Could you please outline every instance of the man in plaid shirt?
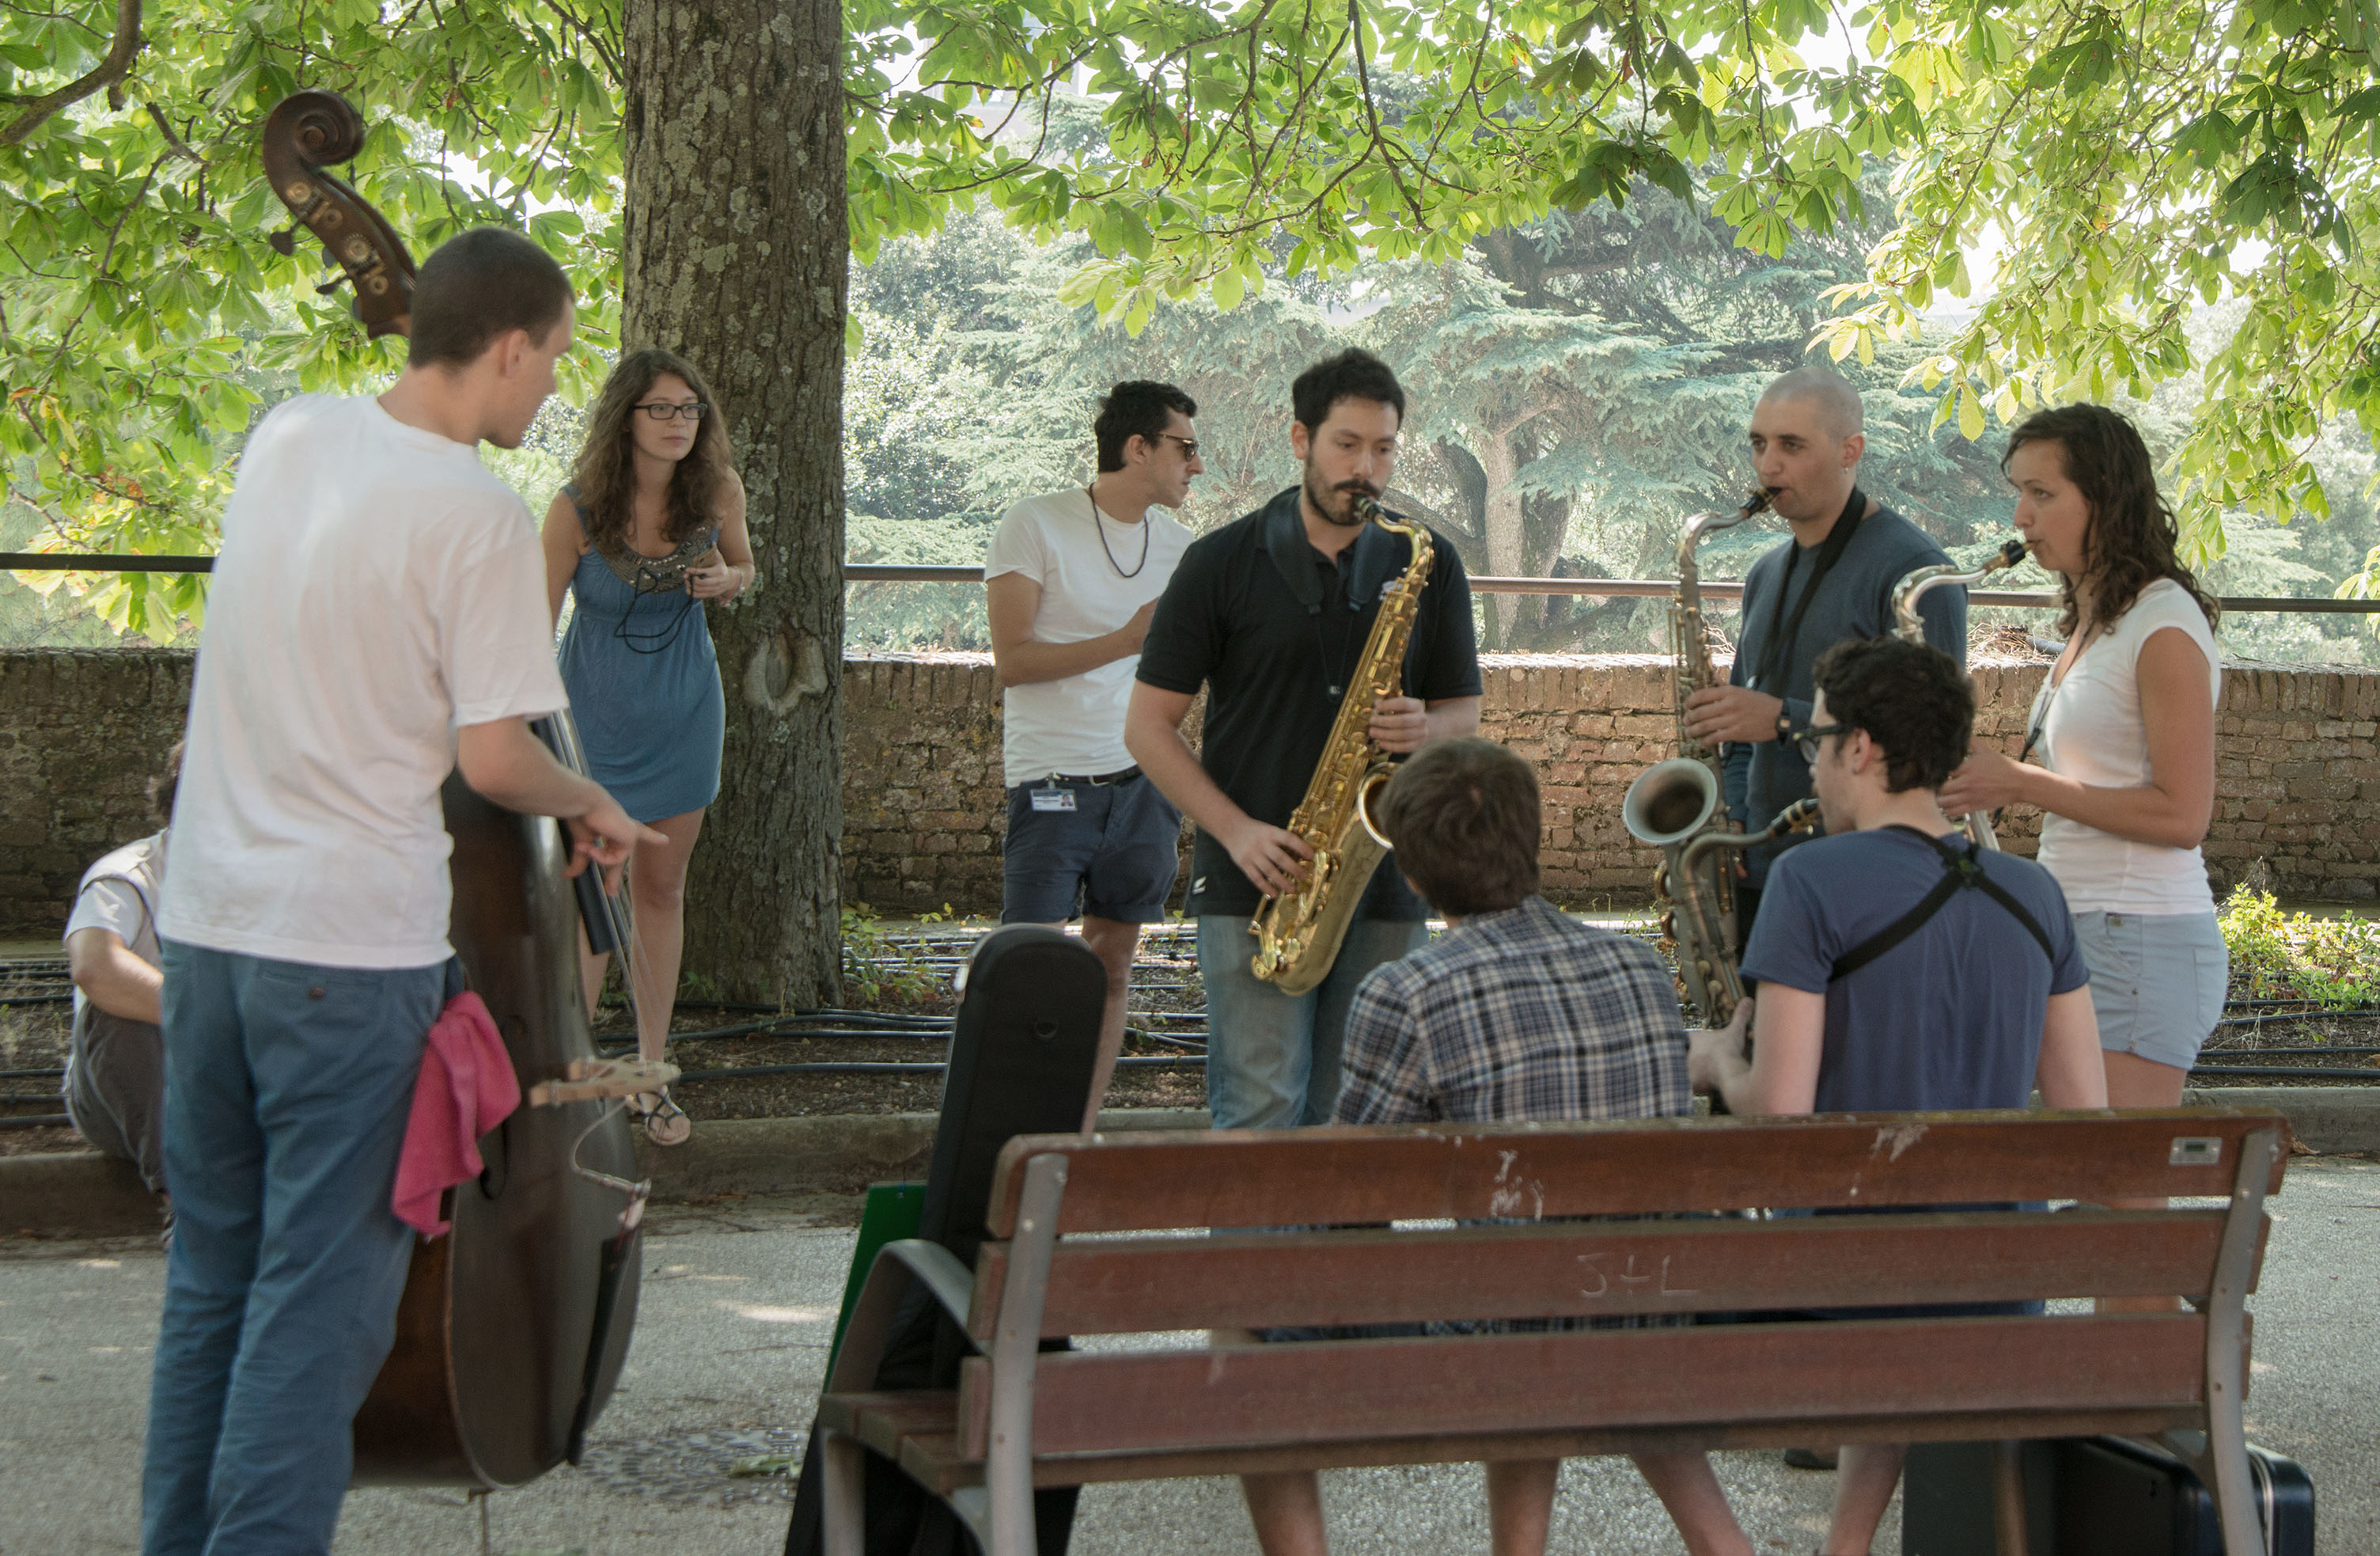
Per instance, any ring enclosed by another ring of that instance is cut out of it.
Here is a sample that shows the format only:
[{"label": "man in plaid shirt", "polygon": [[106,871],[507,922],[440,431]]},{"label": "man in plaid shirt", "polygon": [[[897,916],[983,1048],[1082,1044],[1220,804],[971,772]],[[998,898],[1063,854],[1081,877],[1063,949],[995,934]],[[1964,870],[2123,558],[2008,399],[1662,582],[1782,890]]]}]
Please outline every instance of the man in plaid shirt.
[{"label": "man in plaid shirt", "polygon": [[[1525,761],[1487,738],[1432,741],[1403,764],[1374,810],[1398,869],[1451,926],[1444,937],[1369,974],[1353,996],[1333,1124],[1484,1123],[1685,1115],[1692,1112],[1685,1033],[1670,973],[1657,951],[1640,941],[1572,920],[1537,895],[1541,809],[1536,776]],[[1691,1451],[1634,1456],[1695,1556],[1750,1556],[1751,1550],[1703,1453]],[[1542,1556],[1560,1465],[1559,1459],[1492,1462],[1487,1468],[1495,1556]],[[1318,1556],[1327,1550],[1317,1480],[1309,1472],[1242,1477],[1265,1556]],[[1564,1319],[1499,1322],[1498,1329],[1568,1327]]]}]

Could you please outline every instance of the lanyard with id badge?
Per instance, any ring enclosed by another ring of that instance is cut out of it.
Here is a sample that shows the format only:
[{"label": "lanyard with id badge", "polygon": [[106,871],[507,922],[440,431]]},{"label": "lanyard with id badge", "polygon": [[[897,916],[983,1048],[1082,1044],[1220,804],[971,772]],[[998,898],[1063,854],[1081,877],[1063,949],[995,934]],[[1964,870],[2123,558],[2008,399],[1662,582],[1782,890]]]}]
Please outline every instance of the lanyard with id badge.
[{"label": "lanyard with id badge", "polygon": [[1076,810],[1076,796],[1071,789],[1050,784],[1027,790],[1031,809],[1035,812],[1072,812]]}]

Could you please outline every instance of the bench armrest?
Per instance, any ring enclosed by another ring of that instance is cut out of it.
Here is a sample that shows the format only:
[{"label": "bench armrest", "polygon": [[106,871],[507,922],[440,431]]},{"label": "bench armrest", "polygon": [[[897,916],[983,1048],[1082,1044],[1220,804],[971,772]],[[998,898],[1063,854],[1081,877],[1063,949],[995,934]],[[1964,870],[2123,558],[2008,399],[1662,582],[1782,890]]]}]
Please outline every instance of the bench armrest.
[{"label": "bench armrest", "polygon": [[913,1238],[888,1243],[879,1249],[851,1318],[825,1392],[835,1392],[872,1390],[900,1306],[913,1284],[920,1284],[965,1334],[972,1297],[973,1275],[956,1257],[937,1243]]}]

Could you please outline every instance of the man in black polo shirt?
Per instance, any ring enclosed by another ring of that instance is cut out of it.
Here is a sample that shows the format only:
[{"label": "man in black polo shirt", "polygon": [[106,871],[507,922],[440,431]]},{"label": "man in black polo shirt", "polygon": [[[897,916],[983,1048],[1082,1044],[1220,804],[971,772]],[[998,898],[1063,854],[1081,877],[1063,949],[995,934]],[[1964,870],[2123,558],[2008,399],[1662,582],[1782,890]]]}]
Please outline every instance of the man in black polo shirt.
[{"label": "man in black polo shirt", "polygon": [[[1200,970],[1208,1007],[1208,1100],[1216,1128],[1301,1126],[1329,1118],[1340,1087],[1339,1057],[1348,1003],[1365,974],[1422,944],[1427,909],[1391,865],[1375,871],[1329,977],[1314,991],[1293,997],[1253,975],[1251,920],[1262,896],[1293,885],[1311,850],[1286,828],[1321,757],[1387,588],[1401,577],[1412,555],[1406,540],[1354,517],[1357,496],[1379,497],[1389,486],[1405,401],[1392,371],[1374,356],[1352,350],[1312,367],[1293,384],[1292,450],[1305,468],[1301,484],[1188,547],[1160,602],[1142,649],[1126,721],[1126,746],[1137,765],[1197,827],[1186,912],[1196,916]],[[1404,696],[1378,703],[1368,731],[1382,749],[1406,754],[1431,738],[1475,733],[1481,694],[1467,579],[1451,545],[1438,538],[1403,663]],[[1208,690],[1201,750],[1193,754],[1179,728],[1201,686]]]}]

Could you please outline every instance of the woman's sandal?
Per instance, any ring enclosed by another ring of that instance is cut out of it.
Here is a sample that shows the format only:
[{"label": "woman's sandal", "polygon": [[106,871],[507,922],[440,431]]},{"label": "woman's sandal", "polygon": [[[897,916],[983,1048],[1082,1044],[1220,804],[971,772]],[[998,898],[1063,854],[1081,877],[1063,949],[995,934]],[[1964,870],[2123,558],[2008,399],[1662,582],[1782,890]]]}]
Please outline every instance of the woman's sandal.
[{"label": "woman's sandal", "polygon": [[639,1093],[629,1097],[627,1105],[630,1115],[640,1124],[647,1138],[658,1146],[674,1147],[684,1144],[691,1136],[691,1118],[663,1091],[657,1093]]}]

